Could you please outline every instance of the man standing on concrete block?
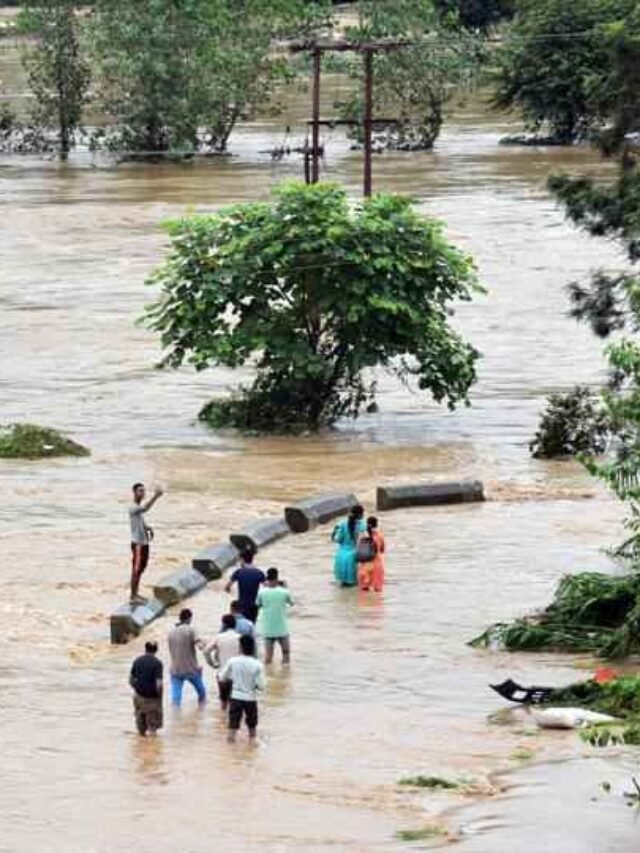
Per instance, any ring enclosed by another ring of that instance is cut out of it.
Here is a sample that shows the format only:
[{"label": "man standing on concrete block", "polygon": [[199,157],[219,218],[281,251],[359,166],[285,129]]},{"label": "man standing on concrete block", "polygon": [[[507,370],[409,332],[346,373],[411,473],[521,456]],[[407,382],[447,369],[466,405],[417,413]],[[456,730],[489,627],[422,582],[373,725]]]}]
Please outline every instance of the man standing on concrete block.
[{"label": "man standing on concrete block", "polygon": [[144,737],[147,733],[154,736],[163,724],[162,696],[163,692],[163,664],[156,656],[158,649],[157,643],[150,641],[145,643],[145,653],[134,660],[130,673],[129,682],[134,691],[133,701],[136,724],[139,734]]},{"label": "man standing on concrete block", "polygon": [[131,602],[136,603],[140,601],[139,588],[141,577],[148,564],[149,558],[150,542],[153,538],[153,530],[145,522],[144,514],[150,510],[163,493],[163,489],[157,488],[151,498],[145,502],[145,485],[139,482],[133,485],[133,503],[129,509],[129,513],[131,532],[131,549],[132,555],[131,578]]},{"label": "man standing on concrete block", "polygon": [[179,621],[169,633],[168,638],[168,644],[171,660],[171,687],[172,703],[177,709],[181,706],[184,681],[188,681],[196,691],[199,705],[204,705],[206,701],[206,691],[202,676],[202,669],[198,662],[196,648],[203,648],[204,644],[191,625],[192,619],[191,609],[185,608],[180,611]]},{"label": "man standing on concrete block", "polygon": [[252,548],[245,548],[241,553],[241,566],[233,572],[225,587],[226,592],[230,593],[234,583],[238,585],[238,597],[243,615],[255,624],[258,610],[256,600],[259,588],[265,582],[265,574],[253,564],[255,554]]}]

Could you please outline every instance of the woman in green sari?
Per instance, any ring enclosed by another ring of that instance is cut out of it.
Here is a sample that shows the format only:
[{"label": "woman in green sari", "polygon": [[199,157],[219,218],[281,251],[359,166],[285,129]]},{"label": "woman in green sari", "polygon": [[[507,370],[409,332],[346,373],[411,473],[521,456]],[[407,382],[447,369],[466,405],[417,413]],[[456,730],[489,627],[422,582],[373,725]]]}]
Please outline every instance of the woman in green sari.
[{"label": "woman in green sari", "polygon": [[338,546],[334,563],[334,575],[337,582],[342,586],[355,586],[357,582],[357,544],[359,536],[365,531],[366,527],[364,520],[364,510],[362,506],[356,504],[350,511],[349,516],[336,525],[332,534],[332,539]]}]

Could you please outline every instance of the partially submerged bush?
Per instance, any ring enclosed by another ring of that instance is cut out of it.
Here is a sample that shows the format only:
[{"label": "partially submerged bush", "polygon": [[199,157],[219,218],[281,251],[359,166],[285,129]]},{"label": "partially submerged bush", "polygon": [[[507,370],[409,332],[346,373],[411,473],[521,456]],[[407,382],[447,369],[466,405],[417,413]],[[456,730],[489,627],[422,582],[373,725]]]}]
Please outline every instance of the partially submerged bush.
[{"label": "partially submerged bush", "polygon": [[577,706],[618,717],[621,722],[591,725],[581,732],[582,737],[589,745],[600,747],[619,744],[640,745],[640,676],[628,675],[600,684],[594,679],[577,683],[561,689],[554,690],[547,703],[554,705]]},{"label": "partially submerged bush", "polygon": [[552,603],[539,615],[517,619],[510,623],[497,623],[471,642],[474,647],[498,645],[510,650],[565,650],[592,653],[607,657],[621,657],[640,650],[640,576],[634,574],[617,577],[588,572],[565,577],[561,580]]},{"label": "partially submerged bush", "polygon": [[640,717],[640,676],[634,675],[629,675],[615,678],[604,683],[591,679],[573,684],[566,687],[553,690],[547,704],[556,706],[560,705],[585,708],[620,718],[627,718]]},{"label": "partially submerged bush", "polygon": [[34,459],[65,456],[89,456],[89,450],[65,436],[57,430],[26,423],[15,423],[0,428],[0,458],[15,458]]},{"label": "partially submerged bush", "polygon": [[398,784],[404,786],[421,788],[425,788],[433,790],[451,790],[456,789],[461,786],[458,782],[452,781],[442,777],[434,776],[428,776],[420,774],[412,777],[405,777],[399,780]]},{"label": "partially submerged bush", "polygon": [[569,393],[554,393],[548,397],[546,410],[543,414],[539,427],[533,440],[530,444],[530,449],[534,458],[552,458],[582,454],[597,455],[604,452],[610,428],[608,417],[589,388],[577,386]]}]

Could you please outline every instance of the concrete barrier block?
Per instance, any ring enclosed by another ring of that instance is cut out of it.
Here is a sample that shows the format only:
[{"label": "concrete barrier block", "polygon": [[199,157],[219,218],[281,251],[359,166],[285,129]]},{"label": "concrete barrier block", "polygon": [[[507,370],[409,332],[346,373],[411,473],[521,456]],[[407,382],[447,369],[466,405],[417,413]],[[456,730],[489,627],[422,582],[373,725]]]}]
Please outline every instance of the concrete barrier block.
[{"label": "concrete barrier block", "polygon": [[110,621],[111,640],[112,644],[125,644],[140,634],[144,627],[164,613],[166,609],[166,603],[157,599],[149,599],[145,603],[137,604],[124,604],[111,614]]},{"label": "concrete barrier block", "polygon": [[378,487],[377,492],[377,510],[388,510],[413,506],[427,506],[484,501],[483,484],[479,481],[459,481],[455,482],[428,484],[414,484],[398,486]]},{"label": "concrete barrier block", "polygon": [[230,540],[233,545],[239,552],[248,547],[252,548],[256,551],[265,546],[284,537],[291,532],[289,527],[284,518],[273,518],[258,520],[249,523],[236,533],[230,534]]},{"label": "concrete barrier block", "polygon": [[297,533],[307,532],[317,526],[339,516],[347,514],[351,508],[359,502],[353,493],[335,494],[322,495],[307,499],[285,508],[285,519],[292,532]]},{"label": "concrete barrier block", "polygon": [[204,587],[207,582],[206,577],[198,571],[192,568],[186,568],[179,571],[174,572],[161,579],[153,586],[154,596],[159,600],[169,605],[175,604],[183,599],[188,597]]},{"label": "concrete barrier block", "polygon": [[192,561],[192,568],[204,575],[208,581],[220,578],[225,570],[235,563],[236,563],[239,557],[237,549],[230,543],[222,543],[210,547],[200,552]]}]

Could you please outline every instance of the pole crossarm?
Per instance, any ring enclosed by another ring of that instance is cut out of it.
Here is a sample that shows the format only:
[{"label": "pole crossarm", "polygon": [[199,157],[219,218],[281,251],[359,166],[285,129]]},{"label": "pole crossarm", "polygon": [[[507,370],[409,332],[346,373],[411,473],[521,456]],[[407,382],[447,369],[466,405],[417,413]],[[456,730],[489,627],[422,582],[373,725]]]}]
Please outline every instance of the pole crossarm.
[{"label": "pole crossarm", "polygon": [[306,41],[293,42],[289,45],[289,49],[293,52],[312,52],[316,51],[325,52],[358,52],[391,50],[395,50],[410,46],[413,43],[409,40],[380,40],[365,42],[350,41],[348,40],[333,41],[329,40],[304,40]]},{"label": "pole crossarm", "polygon": [[[343,119],[311,119],[307,120],[307,125],[312,126],[316,123],[321,126],[326,126],[330,127],[339,126],[351,126],[362,125],[362,120],[360,119],[355,120]],[[399,120],[394,118],[378,118],[370,120],[373,126],[387,126],[399,124]]]}]

